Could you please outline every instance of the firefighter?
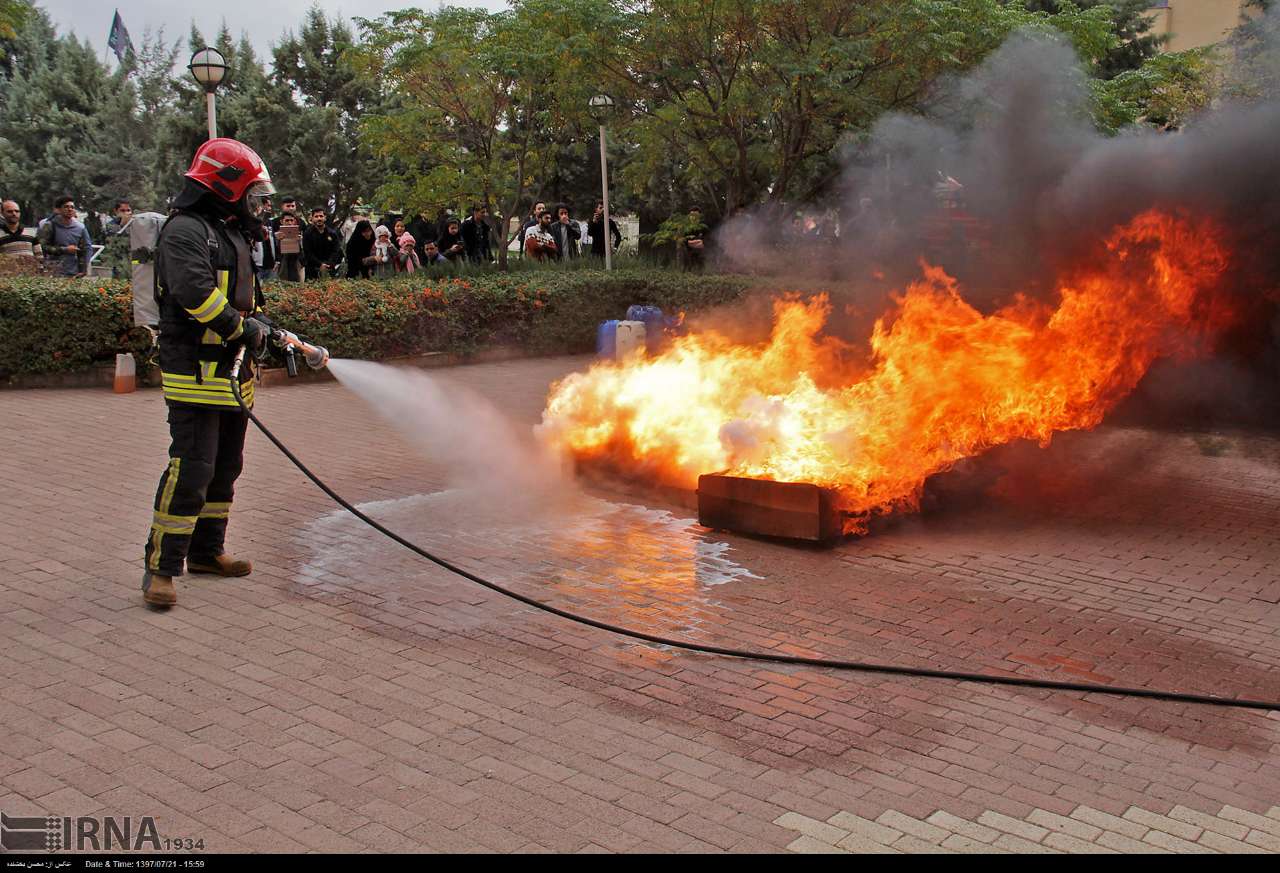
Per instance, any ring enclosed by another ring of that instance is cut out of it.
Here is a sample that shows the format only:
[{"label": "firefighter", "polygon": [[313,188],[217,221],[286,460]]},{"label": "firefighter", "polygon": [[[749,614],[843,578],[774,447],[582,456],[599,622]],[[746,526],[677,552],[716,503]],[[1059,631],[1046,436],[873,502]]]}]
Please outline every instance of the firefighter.
[{"label": "firefighter", "polygon": [[155,291],[160,314],[159,359],[171,438],[168,465],[160,480],[144,554],[143,597],[148,606],[164,609],[177,603],[174,579],[186,570],[232,578],[249,574],[253,565],[224,553],[224,541],[236,480],[241,471],[248,418],[231,392],[230,369],[241,345],[247,350],[239,381],[245,405],[252,406],[254,359],[264,351],[269,329],[260,311],[262,298],[251,256],[251,242],[261,234],[260,212],[263,198],[274,192],[266,166],[254,150],[231,138],[207,140],[197,151],[155,248]]}]

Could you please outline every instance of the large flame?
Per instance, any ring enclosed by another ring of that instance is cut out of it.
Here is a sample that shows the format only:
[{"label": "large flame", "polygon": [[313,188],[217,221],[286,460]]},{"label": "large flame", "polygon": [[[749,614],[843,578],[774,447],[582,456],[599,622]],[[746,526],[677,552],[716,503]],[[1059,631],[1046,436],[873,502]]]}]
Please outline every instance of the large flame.
[{"label": "large flame", "polygon": [[1134,387],[1157,357],[1199,354],[1231,318],[1229,307],[1214,292],[1228,261],[1221,233],[1211,221],[1148,211],[1115,231],[1092,263],[1060,279],[1054,305],[1021,298],[988,316],[963,301],[956,283],[940,269],[928,267],[872,329],[869,358],[858,364],[850,346],[820,334],[831,309],[827,298],[775,300],[773,336],[763,345],[735,344],[714,331],[687,335],[657,357],[600,363],[553,386],[541,432],[551,443],[579,458],[602,458],[683,485],[694,485],[698,474],[721,471],[749,477],[813,483],[836,488],[853,532],[875,513],[916,508],[925,478],[987,449],[1020,438],[1047,443],[1055,431],[1094,427]]}]

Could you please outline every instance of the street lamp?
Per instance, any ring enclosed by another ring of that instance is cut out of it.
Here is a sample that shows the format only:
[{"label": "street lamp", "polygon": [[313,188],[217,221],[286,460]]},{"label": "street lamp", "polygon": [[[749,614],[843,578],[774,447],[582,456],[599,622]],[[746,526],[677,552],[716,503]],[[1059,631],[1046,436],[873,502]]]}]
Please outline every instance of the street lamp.
[{"label": "street lamp", "polygon": [[193,53],[188,69],[195,80],[205,91],[206,97],[209,140],[217,137],[216,123],[215,92],[225,77],[228,68],[224,56],[215,48],[205,47]]},{"label": "street lamp", "polygon": [[600,124],[600,155],[602,179],[603,223],[604,247],[606,270],[611,270],[611,256],[612,244],[607,169],[605,123],[612,111],[615,103],[608,94],[598,94],[589,99],[588,106],[591,116]]}]

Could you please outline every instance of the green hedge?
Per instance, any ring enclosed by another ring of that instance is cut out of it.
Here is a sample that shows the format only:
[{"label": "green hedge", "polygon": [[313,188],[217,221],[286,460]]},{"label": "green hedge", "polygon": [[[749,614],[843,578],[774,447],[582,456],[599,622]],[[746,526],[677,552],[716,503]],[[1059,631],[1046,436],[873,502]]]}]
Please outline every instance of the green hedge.
[{"label": "green hedge", "polygon": [[[267,312],[278,324],[328,347],[334,356],[373,359],[435,351],[465,354],[494,345],[518,346],[537,353],[580,353],[594,348],[597,325],[608,318],[621,318],[630,303],[654,303],[670,313],[697,310],[737,299],[751,283],[743,276],[690,274],[649,268],[632,268],[617,271],[551,270],[452,278],[417,274],[388,281],[335,280],[300,284],[279,283],[266,286]],[[145,332],[131,327],[131,299],[128,283],[109,280],[64,280],[44,278],[0,278],[0,376],[80,370],[125,350],[141,356],[149,343]]]}]

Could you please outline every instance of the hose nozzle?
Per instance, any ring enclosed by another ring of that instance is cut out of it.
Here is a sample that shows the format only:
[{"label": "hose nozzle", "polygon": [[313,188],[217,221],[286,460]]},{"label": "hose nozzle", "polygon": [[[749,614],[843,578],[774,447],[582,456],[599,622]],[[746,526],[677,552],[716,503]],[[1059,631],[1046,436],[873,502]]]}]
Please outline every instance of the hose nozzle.
[{"label": "hose nozzle", "polygon": [[311,369],[318,370],[323,368],[327,365],[329,358],[329,353],[324,347],[307,343],[289,331],[279,329],[274,332],[273,337],[276,343],[282,347],[294,349],[301,353],[306,363]]}]

